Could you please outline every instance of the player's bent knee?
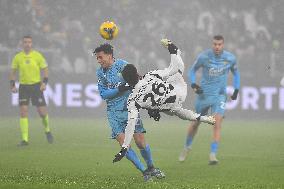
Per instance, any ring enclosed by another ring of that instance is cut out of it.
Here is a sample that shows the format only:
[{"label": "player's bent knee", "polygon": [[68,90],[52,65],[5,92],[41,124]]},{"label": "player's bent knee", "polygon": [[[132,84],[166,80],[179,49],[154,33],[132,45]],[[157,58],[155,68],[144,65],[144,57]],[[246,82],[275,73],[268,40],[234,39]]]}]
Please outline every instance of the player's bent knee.
[{"label": "player's bent knee", "polygon": [[134,138],[136,145],[139,149],[145,149],[146,147],[146,142],[144,136],[144,134],[142,133],[136,133],[135,135],[134,133]]}]

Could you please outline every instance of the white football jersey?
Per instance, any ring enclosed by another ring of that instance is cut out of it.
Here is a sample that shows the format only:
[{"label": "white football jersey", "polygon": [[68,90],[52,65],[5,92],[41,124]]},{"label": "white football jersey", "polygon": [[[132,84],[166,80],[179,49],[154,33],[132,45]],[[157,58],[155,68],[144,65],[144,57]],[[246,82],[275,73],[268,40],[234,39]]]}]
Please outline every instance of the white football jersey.
[{"label": "white football jersey", "polygon": [[122,147],[129,147],[135,128],[135,123],[136,123],[140,108],[147,109],[151,109],[166,110],[168,114],[170,112],[182,119],[189,120],[196,120],[197,115],[195,115],[192,111],[188,110],[182,108],[182,104],[186,98],[187,92],[187,86],[181,74],[184,72],[184,64],[180,55],[182,53],[178,50],[178,54],[171,54],[171,61],[169,67],[162,70],[157,70],[149,72],[137,83],[129,96],[127,103],[128,113],[128,123],[125,129],[125,135],[124,142]]},{"label": "white football jersey", "polygon": [[128,110],[130,111],[136,108],[150,109],[169,110],[174,107],[179,106],[180,106],[181,103],[177,97],[176,91],[174,86],[171,84],[163,80],[161,76],[159,75],[157,71],[153,71],[149,72],[138,82],[130,95],[128,99]]}]

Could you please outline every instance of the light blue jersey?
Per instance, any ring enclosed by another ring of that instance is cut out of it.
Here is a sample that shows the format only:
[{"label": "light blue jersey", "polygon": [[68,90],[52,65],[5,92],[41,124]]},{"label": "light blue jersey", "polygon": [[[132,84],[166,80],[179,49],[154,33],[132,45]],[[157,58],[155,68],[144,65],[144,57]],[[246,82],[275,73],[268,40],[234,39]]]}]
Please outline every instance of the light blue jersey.
[{"label": "light blue jersey", "polygon": [[[124,133],[128,118],[127,102],[130,92],[131,91],[119,92],[118,86],[125,83],[124,79],[122,77],[121,73],[125,66],[129,63],[124,60],[116,59],[110,68],[105,69],[101,67],[96,72],[98,79],[98,89],[102,98],[106,100],[107,106],[107,115],[110,126],[112,130],[111,138],[116,138],[120,133]],[[139,116],[139,118],[135,126],[135,133],[146,133],[145,129],[143,128],[143,124]]]},{"label": "light blue jersey", "polygon": [[240,85],[240,76],[239,72],[237,68],[237,64],[235,56],[231,53],[227,51],[223,51],[220,55],[215,55],[212,49],[208,49],[201,53],[198,57],[193,65],[189,71],[188,75],[190,83],[196,83],[196,78],[195,74],[198,69],[202,67],[202,76],[200,85],[203,91],[203,94],[198,95],[195,108],[198,113],[206,114],[210,107],[213,113],[218,113],[224,115],[226,99],[226,94],[227,80],[229,71],[231,71],[233,75],[233,85],[235,89],[239,89]]},{"label": "light blue jersey", "polygon": [[126,102],[130,93],[129,91],[123,92],[124,93],[119,93],[118,88],[119,85],[125,83],[121,75],[121,73],[125,65],[129,63],[124,60],[118,59],[117,59],[110,68],[105,69],[101,67],[97,70],[98,84],[98,88],[101,96],[105,101],[106,99],[107,106],[107,110],[127,110],[127,106]]},{"label": "light blue jersey", "polygon": [[203,90],[204,95],[208,95],[213,96],[217,95],[222,94],[226,95],[226,91],[227,81],[229,71],[233,72],[233,78],[234,82],[233,85],[235,89],[239,89],[240,85],[240,76],[237,68],[236,57],[231,53],[227,51],[223,51],[220,55],[215,55],[212,49],[208,49],[200,54],[192,67],[189,72],[189,79],[190,83],[196,83],[196,79],[195,74],[198,69],[202,67],[201,87]]}]

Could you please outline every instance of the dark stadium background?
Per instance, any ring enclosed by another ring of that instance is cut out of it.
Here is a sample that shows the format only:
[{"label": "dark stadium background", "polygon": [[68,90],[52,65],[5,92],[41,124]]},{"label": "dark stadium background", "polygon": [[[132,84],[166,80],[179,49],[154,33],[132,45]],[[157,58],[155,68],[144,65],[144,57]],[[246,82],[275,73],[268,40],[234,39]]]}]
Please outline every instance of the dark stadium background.
[{"label": "dark stadium background", "polygon": [[[226,49],[236,54],[241,75],[241,89],[238,101],[231,105],[226,115],[228,119],[283,119],[284,105],[284,88],[280,84],[280,80],[284,76],[283,49],[284,4],[280,0],[264,1],[252,0],[248,1],[218,0],[191,1],[183,0],[174,1],[168,0],[143,1],[125,0],[96,1],[90,0],[79,1],[75,0],[47,1],[43,0],[0,0],[0,58],[1,87],[0,100],[0,116],[15,116],[18,109],[11,97],[8,75],[12,58],[19,49],[19,42],[24,35],[30,34],[33,38],[34,47],[42,52],[46,57],[50,71],[49,88],[46,93],[49,99],[49,107],[50,117],[84,117],[97,118],[103,116],[105,112],[105,105],[99,97],[96,86],[97,79],[95,75],[95,71],[98,65],[92,54],[93,49],[105,41],[99,36],[98,29],[100,24],[106,20],[112,20],[118,25],[120,30],[117,38],[110,42],[115,48],[115,57],[125,59],[131,63],[137,65],[142,74],[152,69],[162,69],[168,65],[169,57],[166,50],[162,48],[159,42],[161,38],[166,37],[171,39],[182,49],[184,61],[188,70],[199,52],[211,46],[211,39],[214,34],[224,34]],[[188,88],[188,97],[184,107],[193,108],[194,94]]]}]

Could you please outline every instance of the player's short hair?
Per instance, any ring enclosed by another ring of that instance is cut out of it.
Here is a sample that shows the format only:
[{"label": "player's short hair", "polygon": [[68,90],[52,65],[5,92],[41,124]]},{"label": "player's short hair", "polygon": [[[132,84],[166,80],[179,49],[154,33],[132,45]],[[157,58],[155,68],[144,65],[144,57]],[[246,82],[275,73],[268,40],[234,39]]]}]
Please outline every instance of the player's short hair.
[{"label": "player's short hair", "polygon": [[28,38],[31,39],[32,39],[32,36],[30,35],[24,35],[23,38],[24,39]]},{"label": "player's short hair", "polygon": [[224,37],[221,35],[216,35],[212,38],[215,40],[220,40],[224,41]]},{"label": "player's short hair", "polygon": [[105,54],[109,54],[113,55],[113,46],[107,43],[103,43],[105,44],[102,44],[94,50],[94,52],[95,54],[99,52],[104,52]]},{"label": "player's short hair", "polygon": [[137,71],[137,68],[132,64],[127,64],[124,68],[121,73],[123,78],[130,86],[134,86],[138,83],[139,79],[139,75]]}]

